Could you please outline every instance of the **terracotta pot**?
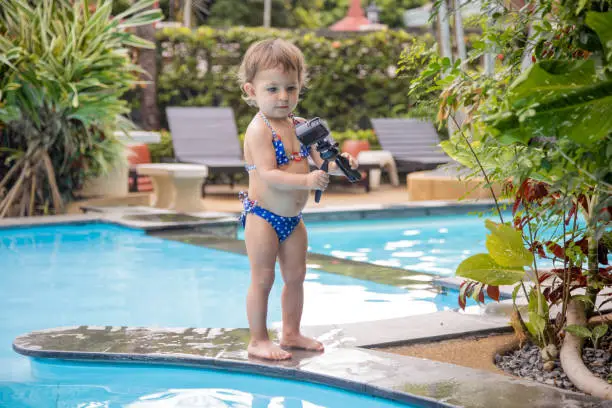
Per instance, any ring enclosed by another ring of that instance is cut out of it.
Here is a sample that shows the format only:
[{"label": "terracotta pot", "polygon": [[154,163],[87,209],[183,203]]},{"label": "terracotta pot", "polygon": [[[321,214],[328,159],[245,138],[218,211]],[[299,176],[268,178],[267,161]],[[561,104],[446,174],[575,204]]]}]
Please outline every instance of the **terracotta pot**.
[{"label": "terracotta pot", "polygon": [[350,139],[344,141],[341,146],[341,152],[347,152],[356,158],[361,151],[366,151],[370,150],[370,146],[368,140],[354,140]]}]

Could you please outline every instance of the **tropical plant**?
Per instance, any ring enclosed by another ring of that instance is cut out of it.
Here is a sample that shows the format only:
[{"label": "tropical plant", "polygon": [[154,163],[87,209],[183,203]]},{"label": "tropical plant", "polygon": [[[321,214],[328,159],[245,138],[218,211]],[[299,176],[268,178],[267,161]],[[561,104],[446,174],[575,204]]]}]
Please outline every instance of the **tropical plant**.
[{"label": "tropical plant", "polygon": [[[468,295],[482,303],[485,293],[496,299],[499,285],[514,285],[515,327],[542,348],[545,361],[554,359],[558,354],[557,347],[563,343],[561,360],[569,376],[579,370],[581,344],[572,333],[589,333],[594,339],[603,333],[603,328],[590,330],[586,328],[587,319],[597,313],[602,289],[612,287],[612,268],[608,264],[605,231],[610,228],[612,209],[612,53],[610,47],[612,43],[612,12],[607,11],[610,1],[562,1],[561,8],[547,0],[531,1],[519,11],[491,0],[487,5],[497,10],[484,30],[484,41],[475,45],[472,61],[486,53],[498,55],[496,70],[491,74],[477,70],[465,70],[461,62],[435,57],[412,86],[435,79],[434,88],[440,92],[438,119],[440,126],[451,125],[456,131],[442,145],[447,153],[485,179],[486,186],[496,182],[506,184],[506,198],[514,200],[510,223],[498,202],[495,212],[501,223],[488,222],[487,253],[472,256],[458,266],[457,275],[468,279],[461,287],[459,303],[463,306]],[[612,391],[608,384],[576,377],[575,386],[597,395],[612,398]],[[524,294],[526,311],[521,314],[517,301],[518,293]]]},{"label": "tropical plant", "polygon": [[[600,241],[610,220],[612,164],[612,82],[605,73],[612,65],[612,55],[608,49],[612,37],[606,28],[612,25],[612,12],[605,13],[589,12],[585,18],[586,25],[597,33],[603,46],[601,54],[603,64],[596,70],[595,60],[547,60],[538,62],[513,81],[495,114],[484,117],[484,123],[491,132],[491,139],[496,140],[505,150],[514,149],[516,153],[506,156],[516,163],[514,178],[520,181],[516,195],[515,214],[520,204],[526,213],[516,218],[519,229],[530,235],[532,250],[541,249],[542,243],[534,238],[541,229],[534,222],[550,221],[551,211],[564,216],[561,220],[567,226],[567,219],[581,211],[585,221],[585,228],[581,235],[575,228],[570,231],[571,240],[566,233],[561,236],[562,245],[548,240],[548,246],[564,263],[563,273],[567,273],[584,262],[578,257],[570,260],[565,252],[572,244],[583,252],[586,267],[588,307],[592,307],[602,287],[602,279],[609,279],[609,271],[600,271],[599,262],[608,263],[604,256],[598,259]],[[550,198],[545,205],[547,212],[529,214],[535,199]],[[457,146],[448,141],[445,146],[450,153],[456,151]],[[535,268],[536,287],[542,278]],[[519,155],[531,162],[520,161]],[[539,191],[532,192],[534,184]],[[512,258],[517,259],[516,250]],[[536,179],[539,183],[529,182]]]},{"label": "tropical plant", "polygon": [[127,112],[126,103],[120,98],[128,89],[138,83],[139,68],[130,61],[126,47],[155,47],[152,43],[144,41],[129,32],[130,27],[148,24],[161,19],[163,15],[156,9],[150,9],[155,0],[139,0],[124,12],[111,17],[112,0],[100,0],[92,4],[87,0],[44,0],[34,3],[24,0],[0,0],[0,130],[1,134],[0,169],[0,216],[27,215],[62,211],[64,201],[71,199],[74,191],[80,187],[85,177],[103,173],[121,159],[123,148],[113,133],[130,125],[121,115]]},{"label": "tropical plant", "polygon": [[579,325],[569,325],[564,329],[582,338],[587,338],[591,340],[595,349],[597,349],[599,344],[599,340],[607,333],[609,328],[607,324],[603,323],[596,326],[591,330],[586,327]]}]

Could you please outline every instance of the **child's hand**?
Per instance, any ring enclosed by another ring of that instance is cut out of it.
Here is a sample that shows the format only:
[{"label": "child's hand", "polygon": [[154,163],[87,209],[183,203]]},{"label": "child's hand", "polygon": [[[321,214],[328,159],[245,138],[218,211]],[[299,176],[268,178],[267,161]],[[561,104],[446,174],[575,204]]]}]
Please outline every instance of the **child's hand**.
[{"label": "child's hand", "polygon": [[349,160],[350,167],[352,170],[356,170],[357,169],[359,165],[357,160],[350,154],[347,152],[345,152],[340,155],[344,157]]},{"label": "child's hand", "polygon": [[324,190],[327,188],[329,181],[329,175],[325,172],[321,170],[315,170],[307,174],[307,186],[311,189],[320,190]]}]

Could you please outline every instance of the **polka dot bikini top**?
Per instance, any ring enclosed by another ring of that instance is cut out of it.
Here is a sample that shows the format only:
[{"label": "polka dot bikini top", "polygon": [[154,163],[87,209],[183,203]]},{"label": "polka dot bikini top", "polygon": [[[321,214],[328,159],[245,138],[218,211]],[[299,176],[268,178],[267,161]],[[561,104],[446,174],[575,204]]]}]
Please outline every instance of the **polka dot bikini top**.
[{"label": "polka dot bikini top", "polygon": [[[273,146],[275,150],[276,161],[278,166],[286,165],[291,161],[289,160],[299,161],[309,156],[309,147],[305,146],[300,143],[300,152],[294,152],[290,155],[286,154],[285,148],[280,136],[276,132],[268,120],[262,112],[259,112],[259,114],[268,128],[271,130],[273,139]],[[247,171],[255,170],[256,166],[254,165],[246,165],[245,167]],[[290,116],[293,122],[294,126],[299,123],[292,114]]]}]

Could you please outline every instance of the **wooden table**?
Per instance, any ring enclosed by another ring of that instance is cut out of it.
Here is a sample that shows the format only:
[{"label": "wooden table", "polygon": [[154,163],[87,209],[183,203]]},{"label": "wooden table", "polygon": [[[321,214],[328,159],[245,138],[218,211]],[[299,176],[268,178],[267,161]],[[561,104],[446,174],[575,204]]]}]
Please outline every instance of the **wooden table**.
[{"label": "wooden table", "polygon": [[158,163],[154,164],[141,164],[136,166],[136,170],[138,174],[150,176],[154,187],[154,191],[151,201],[151,205],[155,207],[169,209],[180,212],[195,212],[203,210],[202,202],[201,189],[203,183],[208,174],[208,167],[203,165],[171,163]]}]

